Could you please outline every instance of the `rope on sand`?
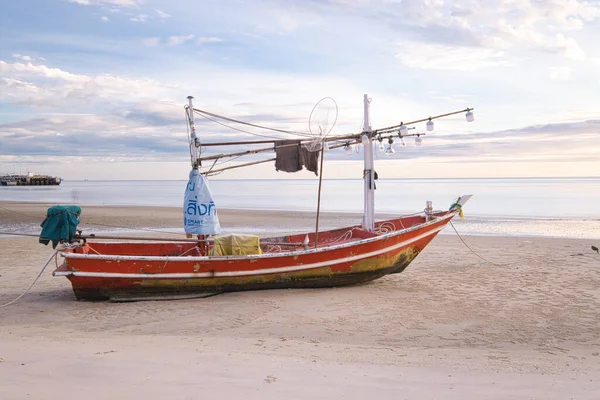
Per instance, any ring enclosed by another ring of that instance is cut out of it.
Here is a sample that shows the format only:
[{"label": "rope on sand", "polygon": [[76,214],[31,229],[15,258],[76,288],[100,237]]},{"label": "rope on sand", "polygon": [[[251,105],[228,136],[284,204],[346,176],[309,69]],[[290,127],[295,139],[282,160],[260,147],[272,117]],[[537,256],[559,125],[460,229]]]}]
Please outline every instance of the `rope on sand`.
[{"label": "rope on sand", "polygon": [[493,262],[483,257],[473,250],[465,241],[459,233],[453,224],[450,220],[450,224],[459,238],[466,247],[475,255],[484,261],[495,266],[499,266],[499,267],[512,265],[520,263],[518,262],[501,264]]},{"label": "rope on sand", "polygon": [[15,303],[21,298],[27,294],[41,276],[44,271],[52,260],[56,258],[59,252],[66,250],[72,247],[69,243],[63,243],[59,244],[50,256],[40,271],[37,276],[27,289],[20,295],[16,298],[8,303],[1,305],[0,304],[0,308],[3,308]]}]

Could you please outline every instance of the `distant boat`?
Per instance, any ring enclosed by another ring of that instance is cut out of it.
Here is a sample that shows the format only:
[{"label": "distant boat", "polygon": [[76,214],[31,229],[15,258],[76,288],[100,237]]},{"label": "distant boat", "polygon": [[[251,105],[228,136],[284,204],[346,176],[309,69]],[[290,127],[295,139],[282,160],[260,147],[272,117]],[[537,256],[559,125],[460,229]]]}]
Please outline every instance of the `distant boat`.
[{"label": "distant boat", "polygon": [[62,181],[61,177],[56,177],[45,175],[40,175],[29,173],[25,175],[19,174],[12,174],[0,176],[0,186],[34,186],[59,185]]}]

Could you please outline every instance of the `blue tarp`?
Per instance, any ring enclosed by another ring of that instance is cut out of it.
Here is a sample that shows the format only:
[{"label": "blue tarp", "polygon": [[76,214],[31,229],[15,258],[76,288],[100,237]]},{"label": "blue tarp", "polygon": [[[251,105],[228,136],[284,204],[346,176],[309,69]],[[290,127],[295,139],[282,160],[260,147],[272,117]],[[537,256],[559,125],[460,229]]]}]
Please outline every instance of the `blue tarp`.
[{"label": "blue tarp", "polygon": [[81,208],[78,206],[64,206],[56,205],[48,209],[46,219],[41,223],[42,231],[40,235],[39,242],[46,245],[51,241],[54,249],[57,245],[61,240],[63,240],[70,243],[76,232],[76,228],[79,223],[79,217],[81,213]]}]

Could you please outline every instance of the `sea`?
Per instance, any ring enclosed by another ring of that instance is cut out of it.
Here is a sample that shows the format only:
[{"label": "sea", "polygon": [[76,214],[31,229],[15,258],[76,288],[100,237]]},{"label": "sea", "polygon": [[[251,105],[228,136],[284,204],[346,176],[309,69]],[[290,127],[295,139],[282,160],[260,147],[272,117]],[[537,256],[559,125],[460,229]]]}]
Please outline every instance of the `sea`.
[{"label": "sea", "polygon": [[[455,218],[454,226],[461,234],[476,235],[531,236],[600,239],[600,177],[576,178],[471,178],[449,179],[378,179],[375,193],[376,215],[402,215],[422,211],[426,201],[432,201],[435,210],[447,209],[458,196],[465,194],[474,195],[464,207],[465,221]],[[0,201],[39,202],[61,204],[120,206],[157,206],[182,207],[187,181],[157,181],[153,180],[135,181],[66,181],[59,186],[34,186],[0,187]],[[224,180],[212,179],[210,186],[217,207],[227,209],[262,210],[317,211],[318,179],[273,180]],[[321,207],[322,212],[361,213],[363,205],[363,181],[358,179],[325,179],[322,184]],[[441,234],[456,234],[449,225]]]}]

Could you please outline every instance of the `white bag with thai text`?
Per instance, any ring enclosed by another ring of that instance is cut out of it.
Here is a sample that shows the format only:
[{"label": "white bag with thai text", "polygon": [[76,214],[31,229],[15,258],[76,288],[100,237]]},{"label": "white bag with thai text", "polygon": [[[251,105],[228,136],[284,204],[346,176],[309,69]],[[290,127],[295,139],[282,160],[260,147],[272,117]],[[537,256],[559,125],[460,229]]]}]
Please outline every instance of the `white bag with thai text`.
[{"label": "white bag with thai text", "polygon": [[206,178],[196,169],[192,169],[185,193],[183,213],[184,219],[184,229],[187,234],[207,235],[218,234],[221,232],[220,224],[218,219],[217,208],[213,200]]}]

